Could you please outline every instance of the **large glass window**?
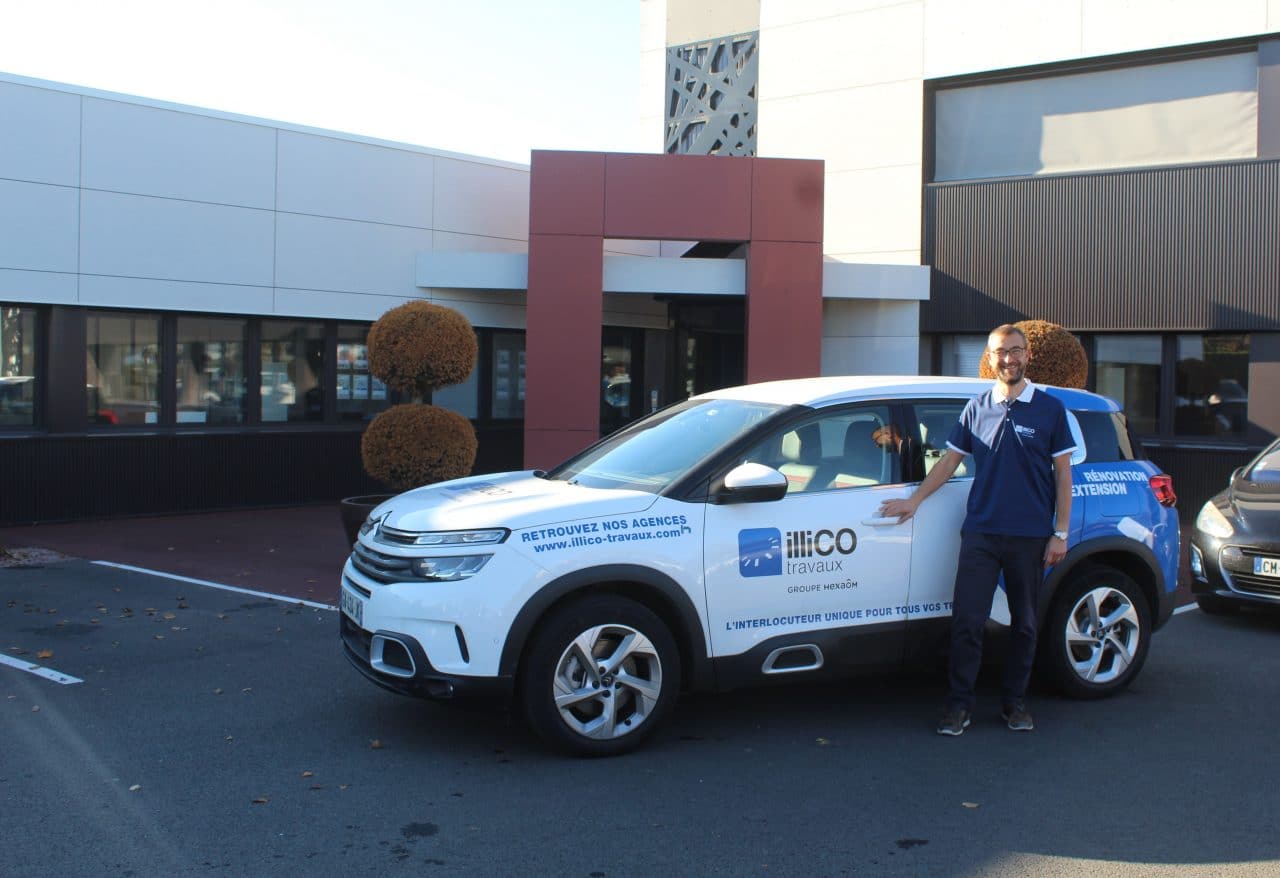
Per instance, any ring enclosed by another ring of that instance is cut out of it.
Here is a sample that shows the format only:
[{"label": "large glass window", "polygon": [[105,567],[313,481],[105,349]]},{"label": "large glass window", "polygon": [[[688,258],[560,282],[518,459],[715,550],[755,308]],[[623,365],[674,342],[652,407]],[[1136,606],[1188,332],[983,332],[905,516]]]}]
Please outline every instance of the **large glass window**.
[{"label": "large glass window", "polygon": [[[324,332],[321,324],[286,321],[264,321],[262,325],[261,352],[261,420],[265,423],[307,421],[321,421],[324,415]],[[363,383],[360,387],[367,399],[370,392],[366,361]],[[356,392],[355,371],[351,369],[353,394]]]},{"label": "large glass window", "polygon": [[233,424],[244,422],[245,377],[244,360],[246,321],[238,319],[195,317],[178,317],[176,321],[176,423]]},{"label": "large glass window", "polygon": [[1176,400],[1174,414],[1176,435],[1210,435],[1244,438],[1248,427],[1248,384],[1249,336],[1242,334],[1182,334],[1177,336]]},{"label": "large glass window", "polygon": [[1131,428],[1138,434],[1155,434],[1159,429],[1160,395],[1160,379],[1162,356],[1162,340],[1160,335],[1098,336],[1095,341],[1095,368],[1097,392],[1115,399],[1125,411]]},{"label": "large glass window", "polygon": [[605,327],[602,334],[601,419],[601,435],[606,435],[634,420],[636,408],[634,399],[632,378],[633,366],[633,348],[638,340],[635,331]]},{"label": "large glass window", "polygon": [[[479,369],[477,363],[465,381],[433,391],[431,399],[432,404],[448,409],[473,420],[479,417]],[[523,378],[523,368],[521,368],[521,378]]]},{"label": "large glass window", "polygon": [[161,376],[159,334],[160,320],[156,315],[88,312],[86,316],[86,386],[89,423],[106,426],[158,424],[159,419],[159,385]]},{"label": "large glass window", "polygon": [[338,327],[337,352],[337,383],[336,394],[338,419],[343,420],[369,420],[389,406],[388,388],[382,381],[371,375],[369,370],[367,340],[369,324],[343,324]]},{"label": "large glass window", "polygon": [[36,362],[36,314],[33,308],[4,304],[0,304],[0,427],[31,427],[35,424]]},{"label": "large glass window", "polygon": [[496,419],[522,418],[524,414],[525,388],[525,338],[523,334],[506,332],[493,334],[493,366],[491,395],[491,416]]}]

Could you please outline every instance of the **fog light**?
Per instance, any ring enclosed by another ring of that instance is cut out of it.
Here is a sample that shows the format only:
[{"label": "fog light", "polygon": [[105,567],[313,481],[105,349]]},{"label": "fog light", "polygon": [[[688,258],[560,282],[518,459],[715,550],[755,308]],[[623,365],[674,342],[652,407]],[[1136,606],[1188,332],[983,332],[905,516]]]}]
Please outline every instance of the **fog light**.
[{"label": "fog light", "polygon": [[1195,578],[1201,581],[1207,581],[1204,566],[1202,553],[1198,546],[1192,545],[1190,557],[1190,569]]}]

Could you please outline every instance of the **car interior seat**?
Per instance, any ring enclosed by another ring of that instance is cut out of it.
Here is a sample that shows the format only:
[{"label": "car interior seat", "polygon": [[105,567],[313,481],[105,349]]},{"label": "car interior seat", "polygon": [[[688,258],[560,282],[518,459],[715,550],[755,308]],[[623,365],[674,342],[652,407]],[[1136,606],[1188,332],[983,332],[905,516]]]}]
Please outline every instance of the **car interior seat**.
[{"label": "car interior seat", "polygon": [[780,453],[784,462],[777,468],[787,478],[789,494],[809,489],[821,458],[821,445],[818,424],[808,424],[782,435]]},{"label": "car interior seat", "polygon": [[857,420],[850,423],[845,432],[843,454],[839,464],[840,470],[827,482],[830,488],[842,488],[884,484],[889,480],[890,462],[887,451],[872,438],[872,434],[881,425],[877,422]]}]

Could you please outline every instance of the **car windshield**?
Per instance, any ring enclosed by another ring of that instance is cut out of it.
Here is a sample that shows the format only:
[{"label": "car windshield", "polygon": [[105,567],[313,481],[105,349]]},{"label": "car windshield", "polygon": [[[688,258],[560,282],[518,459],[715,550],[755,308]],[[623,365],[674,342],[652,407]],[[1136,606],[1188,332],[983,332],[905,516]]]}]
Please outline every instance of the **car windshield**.
[{"label": "car windshield", "polygon": [[1275,443],[1258,457],[1253,463],[1246,476],[1249,481],[1255,483],[1280,484],[1280,443]]},{"label": "car windshield", "polygon": [[616,434],[557,468],[548,477],[591,487],[631,489],[658,493],[720,448],[785,408],[781,405],[731,400],[688,400],[659,412]]}]

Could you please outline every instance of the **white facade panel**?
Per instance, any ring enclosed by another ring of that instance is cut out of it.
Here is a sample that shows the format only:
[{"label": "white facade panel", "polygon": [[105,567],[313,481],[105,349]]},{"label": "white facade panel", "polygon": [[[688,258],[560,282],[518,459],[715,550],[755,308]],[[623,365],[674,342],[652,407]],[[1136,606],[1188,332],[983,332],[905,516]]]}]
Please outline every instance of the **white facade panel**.
[{"label": "white facade panel", "polygon": [[79,303],[88,306],[179,311],[196,311],[235,314],[273,314],[273,296],[271,287],[200,283],[127,277],[114,277],[85,275],[81,277]]},{"label": "white facade panel", "polygon": [[[797,95],[836,91],[841,89],[878,83],[920,79],[923,67],[923,49],[921,37],[923,10],[919,3],[910,3],[774,28],[761,35],[759,99],[764,100]],[[768,123],[762,113],[761,132]]]},{"label": "white facade panel", "polygon": [[1266,32],[1268,12],[1265,0],[1215,0],[1211,2],[1156,0],[1082,0],[1082,54],[1088,56],[1205,42]]},{"label": "white facade panel", "polygon": [[388,296],[418,297],[420,293],[416,285],[416,255],[432,250],[432,232],[427,230],[282,213],[277,215],[276,242],[276,286],[284,288],[370,293]]},{"label": "white facade panel", "polygon": [[760,116],[768,124],[761,124],[758,131],[759,154],[773,158],[824,159],[826,172],[901,165],[919,161],[922,141],[923,86],[920,80],[915,79],[823,93],[761,101]]},{"label": "white facade panel", "polygon": [[93,274],[245,285],[272,286],[273,269],[273,214],[268,211],[168,199],[83,190],[81,201],[80,271]]},{"label": "white facade panel", "polygon": [[919,336],[904,337],[824,337],[822,344],[820,375],[859,375],[916,374],[919,362]]},{"label": "white facade panel", "polygon": [[0,178],[32,182],[76,186],[79,182],[81,98],[77,95],[8,82],[0,82],[0,158]]},{"label": "white facade panel", "polygon": [[522,330],[526,328],[526,296],[524,292],[488,293],[484,291],[439,289],[428,291],[430,301],[453,308],[466,317],[473,325],[493,328]]},{"label": "white facade panel", "polygon": [[1280,32],[1280,0],[1268,0],[1268,4],[1266,26],[1264,32],[1271,33]]},{"label": "white facade panel", "polygon": [[853,12],[861,12],[890,6],[907,5],[920,5],[924,0],[917,0],[913,3],[905,3],[901,0],[761,0],[760,11],[760,23],[761,29],[835,17]]},{"label": "white facade panel", "polygon": [[280,316],[292,316],[373,322],[388,310],[422,296],[392,296],[318,290],[277,288],[274,292],[273,313]]},{"label": "white facade panel", "polygon": [[431,227],[433,191],[434,156],[375,145],[289,131],[280,131],[278,145],[277,208],[282,211],[423,228]]},{"label": "white facade panel", "polygon": [[514,169],[440,157],[436,159],[434,215],[435,228],[445,231],[479,234],[528,240],[529,169]]},{"label": "white facade panel", "polygon": [[826,252],[826,256],[841,262],[853,263],[883,264],[893,266],[918,266],[920,262],[921,251],[916,249],[888,251]]},{"label": "white facade panel", "polygon": [[70,305],[77,303],[79,278],[76,274],[41,271],[29,271],[0,268],[0,300],[14,302]]},{"label": "white facade panel", "polygon": [[269,127],[146,106],[88,97],[84,99],[82,185],[87,188],[230,205],[270,209],[274,206],[275,130]]},{"label": "white facade panel", "polygon": [[1024,0],[924,0],[924,77],[933,78],[1015,67],[1081,57],[1082,52],[1082,0],[1054,0],[1050,2],[1028,2]]},{"label": "white facade panel", "polygon": [[[886,251],[913,250],[919,252],[920,234],[921,165],[917,163],[899,167],[827,173],[824,203],[824,249],[829,253],[858,254]],[[859,257],[848,261],[871,261]]]},{"label": "white facade panel", "polygon": [[435,230],[432,237],[434,251],[469,251],[511,253],[528,253],[527,240],[450,232]]},{"label": "white facade panel", "polygon": [[822,330],[824,338],[863,338],[884,336],[891,337],[916,337],[919,331],[919,306],[917,301],[881,301],[868,299],[824,300]]},{"label": "white facade panel", "polygon": [[78,189],[42,184],[0,180],[0,268],[61,272],[76,272],[77,268]]}]

